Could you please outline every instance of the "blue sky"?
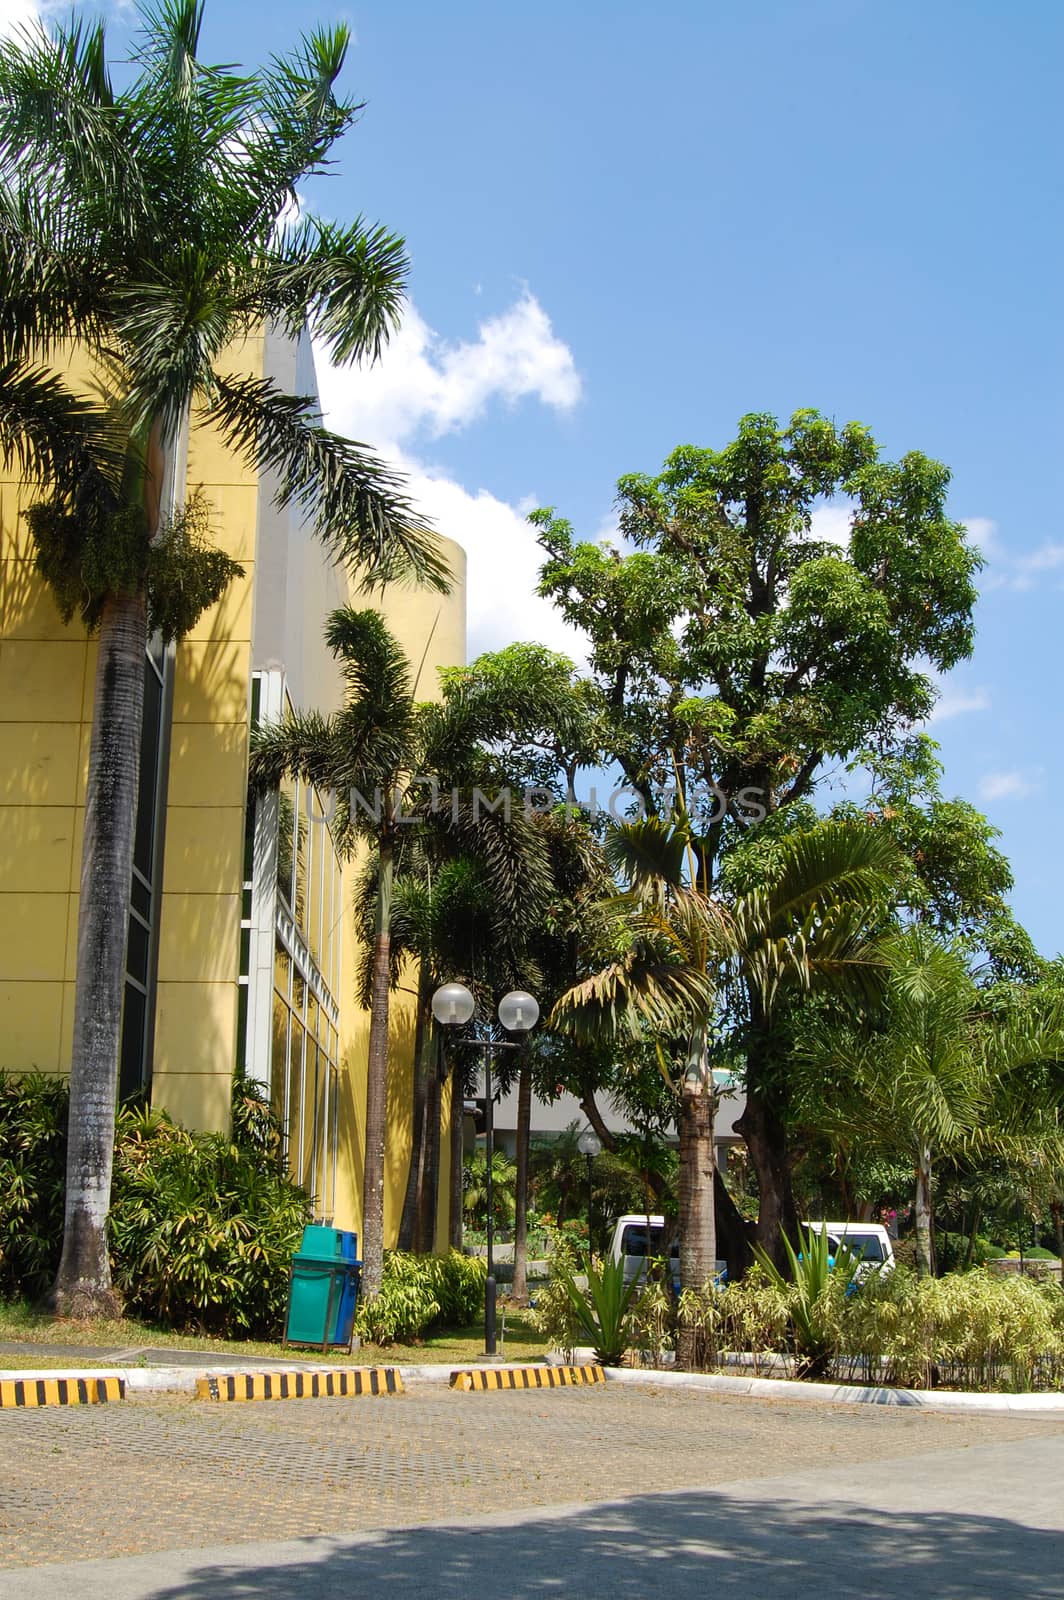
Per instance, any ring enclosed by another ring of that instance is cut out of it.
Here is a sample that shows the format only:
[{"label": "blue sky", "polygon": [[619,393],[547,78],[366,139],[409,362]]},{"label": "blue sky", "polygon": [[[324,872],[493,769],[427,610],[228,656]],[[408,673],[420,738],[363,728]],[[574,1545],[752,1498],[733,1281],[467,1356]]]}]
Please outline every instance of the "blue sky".
[{"label": "blue sky", "polygon": [[[1061,217],[1059,79],[1064,12],[1056,1],[902,0],[776,0],[654,4],[392,0],[346,8],[209,0],[204,55],[248,62],[290,45],[295,25],[343,18],[356,32],[346,85],[369,104],[341,150],[338,174],[308,194],[313,207],[345,219],[360,212],[406,234],[413,262],[409,320],[379,372],[321,375],[330,418],[403,462],[426,509],[469,549],[471,650],[530,636],[580,649],[531,593],[537,559],[522,516],[532,504],[553,503],[589,538],[609,528],[614,480],[626,470],[654,470],[677,443],[724,444],[742,412],[812,407],[869,424],[889,455],[917,447],[953,468],[952,512],[972,525],[987,554],[974,659],[947,680],[933,732],[942,744],[947,790],[973,799],[1000,828],[1016,874],[1015,907],[1046,954],[1064,945],[1058,908],[1064,889],[1055,797],[1064,762],[1055,741],[1063,627]],[[0,0],[0,17],[28,7],[32,0]]]}]

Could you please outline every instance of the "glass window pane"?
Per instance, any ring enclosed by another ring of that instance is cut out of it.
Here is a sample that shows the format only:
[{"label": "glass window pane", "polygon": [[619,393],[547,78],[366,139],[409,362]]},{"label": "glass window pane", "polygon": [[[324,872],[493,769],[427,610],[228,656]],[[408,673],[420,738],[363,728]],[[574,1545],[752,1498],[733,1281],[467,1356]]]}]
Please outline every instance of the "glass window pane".
[{"label": "glass window pane", "polygon": [[304,1100],[303,1077],[303,1028],[294,1016],[291,1022],[288,1062],[288,1123],[289,1145],[288,1152],[289,1170],[297,1180],[301,1182],[305,1134],[303,1123]]}]

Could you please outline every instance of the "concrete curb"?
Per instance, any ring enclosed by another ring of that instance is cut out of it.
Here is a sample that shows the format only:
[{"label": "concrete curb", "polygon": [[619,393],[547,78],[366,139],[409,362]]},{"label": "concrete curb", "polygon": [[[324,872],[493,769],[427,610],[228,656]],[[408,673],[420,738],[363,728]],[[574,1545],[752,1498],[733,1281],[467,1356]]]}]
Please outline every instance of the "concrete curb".
[{"label": "concrete curb", "polygon": [[1064,1415],[1064,1393],[988,1393],[824,1384],[803,1380],[733,1377],[725,1375],[686,1373],[657,1369],[608,1368],[606,1372],[607,1381],[658,1387],[695,1389],[747,1397],[785,1399],[814,1404],[868,1404],[945,1411],[991,1412],[1030,1412]]},{"label": "concrete curb", "polygon": [[[649,1368],[605,1368],[606,1382],[709,1391],[757,1399],[783,1399],[810,1404],[866,1404],[958,1412],[1037,1413],[1049,1416],[1064,1416],[1064,1393],[985,1394],[972,1392],[822,1384],[809,1381],[691,1373]],[[127,1394],[176,1393],[196,1394],[198,1379],[223,1378],[248,1373],[249,1365],[224,1365],[199,1369],[183,1367],[125,1368],[20,1369],[0,1371],[0,1381],[34,1382],[39,1380],[123,1379]],[[427,1385],[449,1386],[455,1366],[451,1363],[403,1365],[396,1369],[406,1389]],[[288,1372],[366,1370],[336,1366],[314,1368],[293,1363]],[[498,1363],[493,1370],[517,1370],[529,1363]]]},{"label": "concrete curb", "polygon": [[450,1387],[464,1392],[554,1388],[601,1384],[605,1381],[605,1370],[597,1364],[574,1366],[559,1366],[542,1363],[533,1365],[473,1367],[452,1371]]}]

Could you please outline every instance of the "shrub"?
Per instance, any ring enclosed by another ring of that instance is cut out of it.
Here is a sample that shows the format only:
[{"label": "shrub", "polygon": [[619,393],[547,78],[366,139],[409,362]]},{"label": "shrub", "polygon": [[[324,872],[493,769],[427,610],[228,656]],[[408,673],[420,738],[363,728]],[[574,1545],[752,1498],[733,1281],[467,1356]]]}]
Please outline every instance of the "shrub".
[{"label": "shrub", "polygon": [[800,1251],[796,1253],[788,1238],[783,1239],[790,1269],[790,1277],[784,1277],[764,1251],[755,1247],[756,1259],[769,1281],[787,1301],[799,1377],[819,1377],[826,1373],[840,1345],[841,1320],[845,1302],[855,1285],[860,1260],[842,1244],[836,1247],[834,1258],[829,1254],[829,1238],[826,1229],[800,1229]]},{"label": "shrub", "polygon": [[769,1279],[760,1266],[754,1264],[742,1281],[719,1288],[710,1280],[701,1291],[684,1290],[679,1299],[679,1325],[694,1333],[691,1363],[696,1369],[704,1370],[719,1366],[728,1352],[736,1352],[751,1356],[756,1375],[785,1348],[790,1321],[790,1301],[787,1293]]},{"label": "shrub", "polygon": [[421,1256],[399,1251],[385,1252],[381,1292],[374,1300],[360,1303],[356,1318],[356,1330],[362,1339],[378,1345],[417,1340],[437,1322],[463,1326],[473,1319],[483,1303],[486,1261],[466,1257],[453,1250],[446,1256]]},{"label": "shrub", "polygon": [[578,1259],[575,1248],[570,1241],[560,1235],[555,1235],[555,1241],[549,1257],[550,1276],[546,1284],[537,1289],[534,1301],[529,1311],[529,1319],[538,1332],[542,1334],[552,1348],[561,1352],[567,1359],[571,1359],[579,1338],[579,1329],[575,1311],[565,1283],[577,1271]]},{"label": "shrub", "polygon": [[58,1266],[63,1228],[68,1093],[65,1080],[37,1074],[15,1077],[0,1073],[0,1296],[11,1298],[22,1295],[36,1300],[50,1286]]},{"label": "shrub", "polygon": [[131,1312],[168,1327],[197,1327],[219,1336],[276,1337],[284,1324],[289,1262],[311,1213],[309,1196],[266,1159],[220,1134],[189,1132],[160,1113],[126,1111],[119,1115],[109,1227],[115,1284]]},{"label": "shrub", "polygon": [[639,1279],[625,1283],[623,1259],[607,1259],[598,1269],[589,1257],[585,1264],[587,1287],[583,1290],[576,1282],[574,1273],[562,1266],[557,1269],[558,1279],[572,1306],[576,1330],[593,1347],[596,1358],[604,1366],[619,1366],[628,1345],[630,1312],[640,1289]]},{"label": "shrub", "polygon": [[[197,1328],[223,1335],[276,1337],[283,1325],[290,1258],[309,1214],[308,1196],[277,1170],[276,1132],[260,1093],[252,1084],[234,1084],[234,1139],[182,1129],[160,1113],[123,1112],[118,1116],[109,1233],[114,1281],[131,1312],[164,1326]],[[38,1299],[54,1278],[62,1243],[68,1090],[64,1079],[0,1076],[0,1294]]]}]

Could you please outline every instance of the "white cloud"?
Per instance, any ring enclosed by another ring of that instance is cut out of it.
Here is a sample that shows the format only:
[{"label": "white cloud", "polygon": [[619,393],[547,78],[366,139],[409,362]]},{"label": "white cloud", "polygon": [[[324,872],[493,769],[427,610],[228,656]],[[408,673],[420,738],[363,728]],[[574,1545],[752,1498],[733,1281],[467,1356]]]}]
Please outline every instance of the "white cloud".
[{"label": "white cloud", "polygon": [[982,800],[990,802],[1009,799],[1019,800],[1026,798],[1037,792],[1040,787],[1039,774],[1017,770],[1005,770],[987,773],[979,780],[979,793]]},{"label": "white cloud", "polygon": [[580,661],[586,656],[587,640],[564,623],[552,605],[534,593],[543,556],[526,516],[541,500],[531,492],[510,503],[480,487],[467,487],[419,456],[415,445],[420,434],[437,437],[475,422],[497,398],[509,406],[531,397],[559,412],[571,409],[581,397],[581,383],[571,351],[554,333],[549,318],[527,289],[507,311],[480,324],[477,339],[452,343],[435,334],[413,306],[408,307],[403,325],[374,369],[338,369],[319,351],[316,360],[324,414],[329,427],[367,443],[403,473],[410,497],[442,534],[458,542],[467,552],[468,651],[470,656],[520,640],[537,640]]},{"label": "white cloud", "polygon": [[406,466],[410,495],[432,520],[439,532],[457,541],[467,552],[467,601],[469,659],[486,650],[495,650],[517,640],[533,640],[565,653],[580,664],[587,657],[587,639],[566,624],[552,604],[534,593],[543,556],[531,526],[517,508],[482,489],[472,493],[454,480],[436,475],[414,463],[400,463]]},{"label": "white cloud", "polygon": [[429,327],[412,304],[381,360],[373,368],[334,370],[321,365],[322,393],[327,413],[342,419],[344,431],[357,438],[401,443],[424,431],[434,438],[462,428],[479,418],[494,398],[511,405],[530,396],[557,410],[569,411],[581,397],[581,382],[569,347],[555,335],[548,315],[527,289],[508,310],[479,324],[477,339],[450,344]]},{"label": "white cloud", "polygon": [[0,36],[10,35],[29,25],[39,25],[43,8],[30,0],[0,0]]},{"label": "white cloud", "polygon": [[957,688],[946,687],[941,690],[933,712],[924,725],[930,726],[950,719],[959,715],[988,710],[991,702],[988,692],[982,688],[976,688],[968,691]]},{"label": "white cloud", "polygon": [[849,501],[834,501],[818,506],[812,513],[811,535],[814,539],[838,546],[844,550],[848,549],[851,535],[851,523],[854,507]]},{"label": "white cloud", "polygon": [[978,517],[964,519],[964,525],[971,540],[989,563],[1001,558],[1003,551],[998,535],[997,524],[991,519]]},{"label": "white cloud", "polygon": [[1035,549],[1012,555],[1000,539],[997,526],[991,519],[970,517],[964,524],[984,556],[989,570],[983,581],[983,588],[988,591],[1005,589],[1014,592],[1032,591],[1044,575],[1064,568],[1064,542],[1046,539]]}]

